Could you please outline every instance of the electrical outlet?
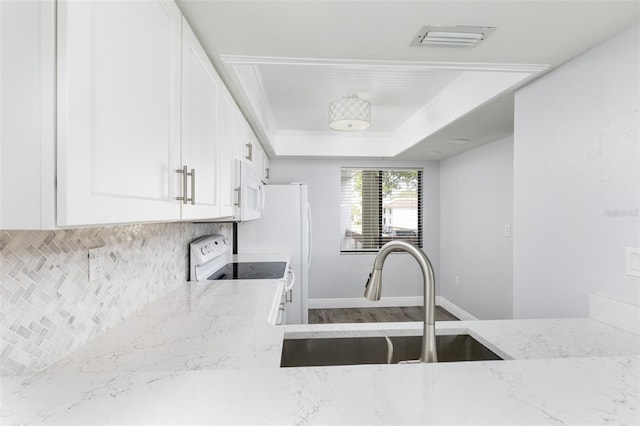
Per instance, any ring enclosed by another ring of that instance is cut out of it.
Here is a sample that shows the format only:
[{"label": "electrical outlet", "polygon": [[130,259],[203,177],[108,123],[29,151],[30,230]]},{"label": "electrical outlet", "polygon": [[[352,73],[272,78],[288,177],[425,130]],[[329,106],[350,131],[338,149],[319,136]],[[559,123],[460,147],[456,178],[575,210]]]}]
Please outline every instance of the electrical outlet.
[{"label": "electrical outlet", "polygon": [[95,281],[99,279],[104,278],[105,274],[104,267],[104,247],[99,247],[97,248],[89,249],[88,256],[89,275],[88,277],[90,282]]},{"label": "electrical outlet", "polygon": [[504,235],[503,233],[504,238],[511,238],[511,225],[505,225],[504,228]]},{"label": "electrical outlet", "polygon": [[455,276],[455,277],[454,281],[456,286],[460,286],[460,278],[459,276]]}]

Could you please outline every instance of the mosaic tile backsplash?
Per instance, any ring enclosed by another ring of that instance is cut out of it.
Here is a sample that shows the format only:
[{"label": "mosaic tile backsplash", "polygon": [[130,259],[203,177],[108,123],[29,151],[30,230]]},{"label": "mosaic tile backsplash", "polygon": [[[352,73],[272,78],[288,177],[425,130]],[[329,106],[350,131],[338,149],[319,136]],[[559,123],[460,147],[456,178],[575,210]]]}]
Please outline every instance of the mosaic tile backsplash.
[{"label": "mosaic tile backsplash", "polygon": [[[188,278],[188,243],[201,235],[219,233],[231,238],[233,227],[229,224],[206,224],[166,223],[49,231],[0,231],[0,339],[0,375],[27,375],[41,370],[118,323],[139,309],[176,288]],[[91,282],[88,276],[88,248],[104,247],[104,265],[105,277]]]}]

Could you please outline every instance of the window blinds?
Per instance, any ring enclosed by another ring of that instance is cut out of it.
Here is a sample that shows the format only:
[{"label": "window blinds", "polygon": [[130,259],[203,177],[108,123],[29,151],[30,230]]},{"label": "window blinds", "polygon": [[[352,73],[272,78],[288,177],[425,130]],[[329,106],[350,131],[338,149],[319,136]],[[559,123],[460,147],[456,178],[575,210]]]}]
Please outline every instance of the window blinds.
[{"label": "window blinds", "polygon": [[376,251],[386,243],[394,239],[399,239],[411,242],[422,247],[422,171],[418,169],[388,169],[342,168],[341,173],[340,233],[341,237],[341,252]]}]

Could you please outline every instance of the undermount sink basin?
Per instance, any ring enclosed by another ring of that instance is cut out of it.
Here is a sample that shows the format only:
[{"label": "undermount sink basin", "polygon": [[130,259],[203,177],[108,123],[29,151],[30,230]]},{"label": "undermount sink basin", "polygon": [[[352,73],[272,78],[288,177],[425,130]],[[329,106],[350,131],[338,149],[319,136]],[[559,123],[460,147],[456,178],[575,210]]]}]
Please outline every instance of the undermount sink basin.
[{"label": "undermount sink basin", "polygon": [[[284,340],[280,367],[328,366],[339,365],[374,364],[385,364],[387,357],[387,345],[384,337],[351,337],[347,338],[326,338],[288,339]],[[438,335],[436,339],[438,362],[478,361],[483,360],[503,360],[500,357],[469,335]],[[396,336],[390,338],[394,347],[392,363],[409,360],[417,360],[420,356],[422,336]]]}]

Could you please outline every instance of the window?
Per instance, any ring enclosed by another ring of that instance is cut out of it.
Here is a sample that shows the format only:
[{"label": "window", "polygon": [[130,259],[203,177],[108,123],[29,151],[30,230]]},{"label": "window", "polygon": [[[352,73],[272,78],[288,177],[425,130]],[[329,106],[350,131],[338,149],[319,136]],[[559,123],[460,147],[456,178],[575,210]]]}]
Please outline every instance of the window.
[{"label": "window", "polygon": [[411,242],[422,248],[422,171],[415,169],[383,169],[341,168],[341,203],[340,207],[341,241],[341,252],[374,252],[391,240],[399,239]]}]

